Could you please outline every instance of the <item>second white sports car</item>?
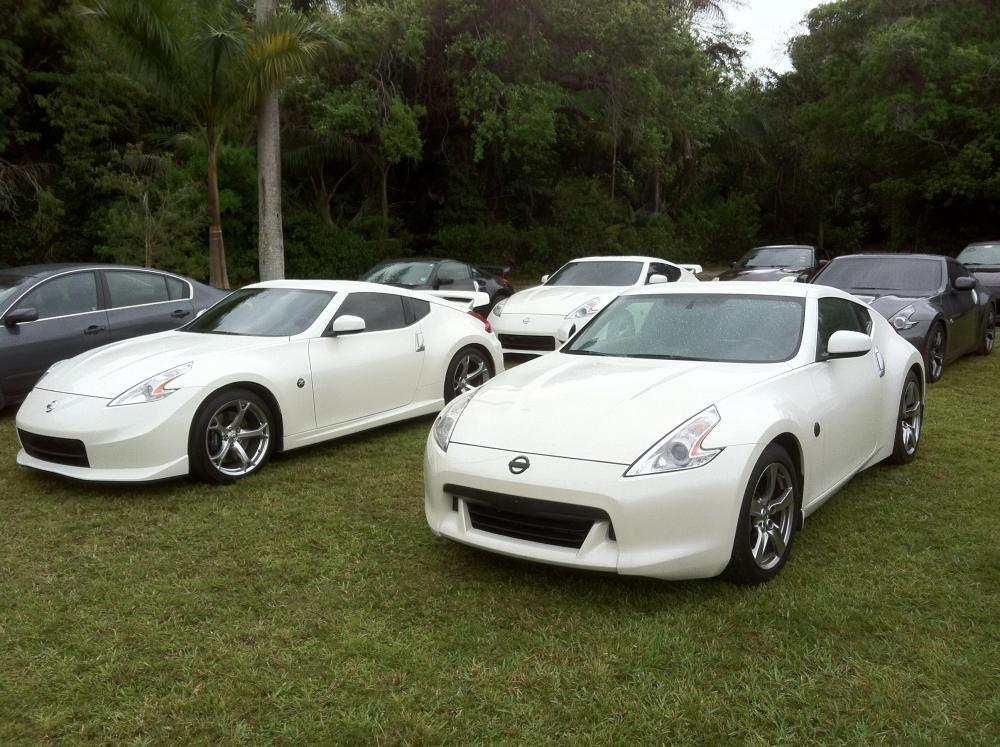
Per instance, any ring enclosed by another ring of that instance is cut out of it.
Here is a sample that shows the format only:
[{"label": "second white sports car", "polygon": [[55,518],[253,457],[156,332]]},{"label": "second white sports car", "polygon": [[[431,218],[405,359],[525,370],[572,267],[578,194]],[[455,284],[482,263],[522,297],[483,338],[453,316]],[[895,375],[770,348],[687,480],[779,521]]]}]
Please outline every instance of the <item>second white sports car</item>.
[{"label": "second white sports car", "polygon": [[275,450],[287,450],[411,417],[436,412],[450,399],[479,385],[504,368],[500,346],[485,321],[457,305],[420,292],[348,281],[271,281],[238,289],[181,329],[105,346],[54,365],[28,396],[15,421],[22,446],[16,461],[21,465],[87,481],[147,481],[192,473],[208,481],[229,482],[259,470]]}]

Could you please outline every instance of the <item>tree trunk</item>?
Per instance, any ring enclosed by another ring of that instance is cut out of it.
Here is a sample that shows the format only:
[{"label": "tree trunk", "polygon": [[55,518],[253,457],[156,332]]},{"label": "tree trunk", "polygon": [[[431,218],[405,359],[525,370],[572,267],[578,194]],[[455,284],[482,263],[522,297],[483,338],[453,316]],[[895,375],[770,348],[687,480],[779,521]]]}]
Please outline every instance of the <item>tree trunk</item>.
[{"label": "tree trunk", "polygon": [[616,136],[613,145],[611,172],[610,187],[610,198],[613,202],[615,198],[616,182],[617,160],[618,144]]},{"label": "tree trunk", "polygon": [[661,178],[660,169],[658,168],[654,170],[654,214],[658,215],[661,211],[662,196],[661,187]]},{"label": "tree trunk", "polygon": [[389,216],[387,182],[389,167],[384,165],[381,170],[381,196],[382,218],[382,239],[388,238]]},{"label": "tree trunk", "polygon": [[[257,155],[259,234],[258,240],[259,272],[261,281],[285,278],[282,224],[279,91],[269,90],[263,94],[258,104],[257,115]],[[256,20],[259,28],[277,13],[277,0],[255,0]]]},{"label": "tree trunk", "polygon": [[221,219],[218,182],[217,151],[218,144],[214,124],[210,122],[206,128],[206,135],[208,154],[208,210],[210,223],[209,228],[209,271],[210,283],[213,287],[228,289],[229,285],[225,256]]}]

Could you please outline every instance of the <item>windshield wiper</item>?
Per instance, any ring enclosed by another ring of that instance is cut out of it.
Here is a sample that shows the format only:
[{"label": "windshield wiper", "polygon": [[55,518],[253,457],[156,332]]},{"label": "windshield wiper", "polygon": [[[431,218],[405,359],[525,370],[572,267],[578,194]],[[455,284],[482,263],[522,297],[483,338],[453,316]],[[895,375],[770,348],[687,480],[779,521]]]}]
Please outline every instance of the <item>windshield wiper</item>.
[{"label": "windshield wiper", "polygon": [[617,354],[589,350],[581,348],[577,348],[575,349],[563,351],[568,354],[605,357],[615,357]]}]

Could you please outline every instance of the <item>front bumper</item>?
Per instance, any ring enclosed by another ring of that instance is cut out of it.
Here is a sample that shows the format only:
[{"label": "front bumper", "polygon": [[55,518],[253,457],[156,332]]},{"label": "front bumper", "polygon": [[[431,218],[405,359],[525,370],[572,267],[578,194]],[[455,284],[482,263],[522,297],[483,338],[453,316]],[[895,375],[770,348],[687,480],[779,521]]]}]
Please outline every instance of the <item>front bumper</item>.
[{"label": "front bumper", "polygon": [[19,465],[82,480],[105,482],[140,482],[186,475],[188,471],[187,445],[191,422],[201,401],[201,387],[181,388],[172,395],[158,402],[110,407],[107,399],[59,392],[36,388],[27,397],[16,415],[17,430],[45,438],[81,441],[86,452],[86,466],[58,462],[27,446],[24,439],[16,460]]},{"label": "front bumper", "polygon": [[494,315],[489,318],[505,353],[538,355],[553,351],[557,348],[556,333],[567,320],[561,315],[539,314],[519,314],[512,312],[504,312],[499,318]]},{"label": "front bumper", "polygon": [[[722,572],[730,560],[740,505],[753,463],[753,445],[729,447],[708,465],[697,469],[640,477],[622,478],[628,466],[538,455],[522,455],[516,452],[452,443],[445,454],[429,436],[425,453],[425,516],[434,534],[504,555],[569,567],[669,579],[709,578]],[[543,504],[567,506],[566,512],[605,514],[607,521],[595,518],[578,547],[565,547],[546,541],[536,541],[488,530],[474,517],[475,496],[492,493]],[[520,475],[513,475],[508,464],[519,455],[530,458],[530,468]]]}]

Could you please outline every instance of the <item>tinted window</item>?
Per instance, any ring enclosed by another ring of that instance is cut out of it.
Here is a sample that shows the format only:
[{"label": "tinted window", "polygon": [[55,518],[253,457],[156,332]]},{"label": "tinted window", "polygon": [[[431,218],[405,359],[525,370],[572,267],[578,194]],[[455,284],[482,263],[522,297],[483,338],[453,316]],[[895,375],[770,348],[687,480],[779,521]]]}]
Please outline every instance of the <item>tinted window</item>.
[{"label": "tinted window", "polygon": [[643,267],[643,263],[634,261],[589,261],[585,262],[572,262],[564,266],[547,280],[546,285],[553,286],[626,286],[635,284],[638,280]]},{"label": "tinted window", "polygon": [[95,273],[91,272],[78,272],[45,281],[27,294],[19,303],[18,308],[36,308],[41,319],[93,311],[98,309],[97,283]]},{"label": "tinted window", "polygon": [[750,250],[738,260],[736,264],[737,268],[790,268],[803,269],[813,266],[814,261],[813,248],[804,246],[793,246],[789,247],[761,247]]},{"label": "tinted window", "polygon": [[185,300],[191,297],[191,291],[189,285],[185,282],[173,277],[164,276],[167,284],[168,292],[168,296],[170,300]]},{"label": "tinted window", "polygon": [[169,300],[167,285],[164,275],[154,273],[119,271],[108,271],[105,275],[110,295],[110,303],[112,307],[121,307],[163,302]]},{"label": "tinted window", "polygon": [[562,351],[572,354],[730,362],[778,362],[792,358],[800,346],[804,309],[803,298],[733,294],[666,294],[618,297]]},{"label": "tinted window", "polygon": [[681,270],[675,266],[664,263],[651,263],[647,275],[647,283],[650,276],[657,274],[663,275],[671,282],[677,281],[681,276]]},{"label": "tinted window", "polygon": [[848,291],[882,291],[915,296],[936,294],[943,285],[943,273],[942,262],[934,259],[903,257],[841,257],[828,264],[817,276],[814,282]]},{"label": "tinted window", "polygon": [[[818,302],[818,335],[817,350],[819,354],[825,354],[830,336],[835,332],[841,330],[860,332],[867,334],[870,328],[871,321],[865,309],[854,303],[841,298],[820,298]],[[858,312],[864,312],[864,317]]]},{"label": "tinted window", "polygon": [[448,280],[457,281],[470,279],[471,275],[468,266],[457,262],[442,262],[439,267],[437,276],[438,280]]},{"label": "tinted window", "polygon": [[376,266],[360,279],[364,281],[413,287],[428,284],[435,265],[433,262],[421,261],[391,261]]},{"label": "tinted window", "polygon": [[8,303],[21,293],[28,284],[29,279],[22,276],[12,275],[0,274],[0,311],[2,311]]},{"label": "tinted window", "polygon": [[988,244],[974,244],[966,247],[958,256],[957,260],[967,266],[1000,266],[1000,243],[992,243]]},{"label": "tinted window", "polygon": [[351,315],[359,317],[365,320],[366,326],[365,331],[370,332],[402,328],[406,326],[402,297],[394,294],[362,292],[349,295],[338,310],[336,317]]},{"label": "tinted window", "polygon": [[427,316],[430,312],[430,304],[427,300],[407,298],[403,300],[409,311],[407,317],[407,324],[417,321]]},{"label": "tinted window", "polygon": [[298,334],[306,330],[326,307],[335,294],[329,291],[308,290],[284,288],[249,288],[235,291],[182,329],[189,332],[236,335],[279,337]]}]

